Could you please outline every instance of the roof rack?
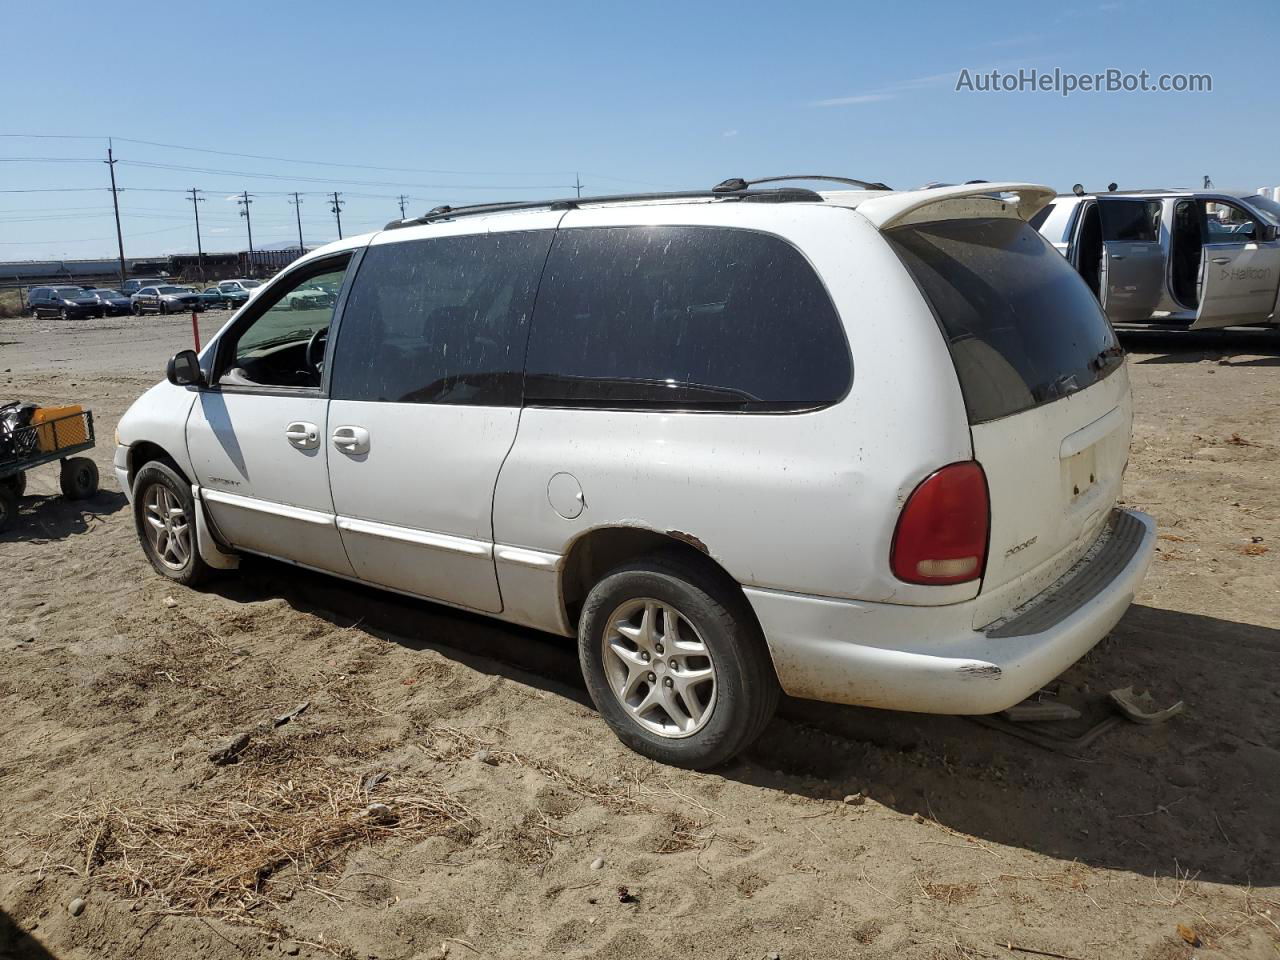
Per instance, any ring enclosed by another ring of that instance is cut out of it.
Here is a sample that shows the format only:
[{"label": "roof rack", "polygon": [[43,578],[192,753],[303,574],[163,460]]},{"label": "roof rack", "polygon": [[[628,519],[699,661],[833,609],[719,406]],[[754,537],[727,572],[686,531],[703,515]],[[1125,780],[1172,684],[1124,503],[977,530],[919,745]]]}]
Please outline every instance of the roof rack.
[{"label": "roof rack", "polygon": [[797,180],[818,180],[845,184],[868,190],[891,190],[886,184],[879,182],[869,182],[846,177],[816,174],[812,175],[791,175],[777,176],[747,180],[740,178],[728,178],[713,188],[713,192],[722,194],[743,191],[757,184]]},{"label": "roof rack", "polygon": [[733,192],[723,191],[718,188],[711,190],[639,193],[533,201],[519,201],[475,204],[454,207],[447,205],[438,206],[419,217],[391,221],[383,229],[390,230],[454,219],[460,217],[502,212],[543,209],[552,210],[570,210],[589,205],[624,202],[639,202],[657,200],[706,199],[754,202],[822,202],[822,196],[814,191],[801,188],[782,188],[762,190],[741,189]]}]

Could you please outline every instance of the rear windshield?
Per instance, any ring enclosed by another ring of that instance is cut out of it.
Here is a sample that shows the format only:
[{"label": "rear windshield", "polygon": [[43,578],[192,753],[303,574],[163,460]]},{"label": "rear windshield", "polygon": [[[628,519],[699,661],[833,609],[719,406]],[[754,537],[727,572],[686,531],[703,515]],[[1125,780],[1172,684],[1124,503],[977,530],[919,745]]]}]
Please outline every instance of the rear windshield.
[{"label": "rear windshield", "polygon": [[888,233],[889,240],[931,303],[949,345],[972,424],[990,421],[1058,399],[1100,381],[1123,363],[1123,354],[1110,325],[1089,288],[1065,259],[1026,222],[1009,218],[947,220],[899,228]]}]

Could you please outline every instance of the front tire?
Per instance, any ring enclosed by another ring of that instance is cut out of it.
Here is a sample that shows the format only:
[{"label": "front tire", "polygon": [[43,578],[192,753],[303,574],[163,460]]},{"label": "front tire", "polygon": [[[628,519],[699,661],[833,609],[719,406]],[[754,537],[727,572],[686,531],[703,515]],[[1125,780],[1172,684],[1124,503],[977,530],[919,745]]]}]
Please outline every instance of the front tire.
[{"label": "front tire", "polygon": [[657,555],[613,570],[590,590],[579,621],[579,656],[588,689],[599,712],[622,742],[637,752],[669,765],[705,770],[725,762],[750,745],[762,733],[777,707],[779,688],[764,638],[746,601],[736,585],[679,557]]},{"label": "front tire", "polygon": [[211,570],[199,555],[196,538],[196,505],[189,485],[170,467],[160,461],[151,461],[139,470],[133,486],[133,507],[136,530],[144,553],[155,570],[164,577],[187,586],[193,586],[208,577]]}]

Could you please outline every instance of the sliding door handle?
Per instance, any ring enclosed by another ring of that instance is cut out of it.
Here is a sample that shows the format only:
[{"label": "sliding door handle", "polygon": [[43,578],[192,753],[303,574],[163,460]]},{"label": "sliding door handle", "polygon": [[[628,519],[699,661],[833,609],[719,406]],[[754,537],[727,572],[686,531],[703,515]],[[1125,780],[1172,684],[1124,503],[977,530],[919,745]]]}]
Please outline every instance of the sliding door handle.
[{"label": "sliding door handle", "polygon": [[370,435],[368,429],[358,426],[339,426],[334,431],[331,438],[335,447],[342,452],[351,455],[359,455],[368,453],[370,446]]}]

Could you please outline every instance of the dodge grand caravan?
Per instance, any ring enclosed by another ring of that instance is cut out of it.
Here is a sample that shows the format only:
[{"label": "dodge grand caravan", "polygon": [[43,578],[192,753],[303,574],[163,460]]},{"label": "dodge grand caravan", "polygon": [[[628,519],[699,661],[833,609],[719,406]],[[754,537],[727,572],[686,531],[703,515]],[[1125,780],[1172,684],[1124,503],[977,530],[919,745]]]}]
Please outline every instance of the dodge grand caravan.
[{"label": "dodge grand caravan", "polygon": [[[199,355],[184,350],[120,422],[114,471],[130,497],[142,548],[159,574],[188,585],[253,553],[576,638],[587,687],[604,720],[632,748],[668,763],[703,768],[727,760],[761,733],[782,691],[797,697],[914,711],[978,715],[1006,708],[1033,693],[1097,644],[1127,609],[1153,555],[1154,522],[1118,505],[1133,416],[1123,352],[1085,281],[1025,220],[1054,196],[1047,187],[996,183],[915,191],[764,189],[730,180],[705,193],[446,208],[314,251],[293,264],[236,314]],[[298,304],[293,290],[334,288],[336,299]]]}]

